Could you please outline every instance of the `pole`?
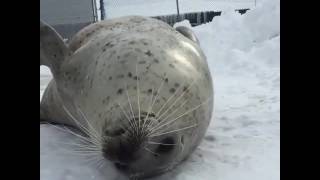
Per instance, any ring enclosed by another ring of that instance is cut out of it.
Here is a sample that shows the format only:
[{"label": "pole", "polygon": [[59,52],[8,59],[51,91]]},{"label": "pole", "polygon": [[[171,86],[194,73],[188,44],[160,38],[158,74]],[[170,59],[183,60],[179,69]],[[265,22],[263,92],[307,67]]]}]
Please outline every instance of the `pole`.
[{"label": "pole", "polygon": [[179,6],[179,2],[180,1],[176,0],[177,12],[177,16],[178,22],[180,19]]},{"label": "pole", "polygon": [[105,18],[105,11],[104,4],[104,0],[100,0],[100,6],[101,16],[101,20],[104,20]]}]

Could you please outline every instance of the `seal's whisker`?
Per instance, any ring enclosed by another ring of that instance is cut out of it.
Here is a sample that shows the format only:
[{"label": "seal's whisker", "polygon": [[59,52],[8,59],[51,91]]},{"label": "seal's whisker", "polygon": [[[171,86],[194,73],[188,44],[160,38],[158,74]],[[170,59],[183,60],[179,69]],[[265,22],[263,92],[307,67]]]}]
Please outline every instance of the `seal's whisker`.
[{"label": "seal's whisker", "polygon": [[[69,118],[70,116],[71,118],[77,125],[80,129],[84,131],[84,133],[90,137],[92,137],[92,133],[85,127],[79,123],[79,122],[70,112],[63,104],[63,107],[64,111],[68,114]],[[96,144],[99,145],[99,141],[95,140],[97,139],[92,138],[92,141],[95,141]]]},{"label": "seal's whisker", "polygon": [[79,122],[71,113],[64,105],[62,106],[64,110],[67,114],[76,124],[80,129],[81,130],[87,135],[91,132],[90,131],[82,125],[81,126],[81,122],[80,124]]},{"label": "seal's whisker", "polygon": [[[151,111],[153,108],[154,104],[158,98],[159,95],[162,89],[163,85],[165,81],[166,75],[162,80],[162,81],[158,89],[157,90],[157,94],[151,106]],[[151,123],[151,121],[148,123],[149,124],[145,126],[147,127],[148,129]],[[149,111],[147,116],[146,120],[147,119],[149,115]]]},{"label": "seal's whisker", "polygon": [[[196,80],[194,79],[193,81],[187,89],[183,91],[183,93],[177,98],[176,99],[167,109],[167,110],[162,113],[162,114],[158,116],[157,120],[162,119],[160,118],[168,112],[168,110],[169,110],[182,98],[191,87],[195,84]],[[180,87],[182,87],[181,85]],[[177,90],[176,92],[178,92]]]},{"label": "seal's whisker", "polygon": [[97,167],[98,160],[99,162],[101,159],[102,158],[98,155],[91,155],[85,158],[88,158],[86,160],[88,163],[93,165]]},{"label": "seal's whisker", "polygon": [[150,141],[146,142],[149,144],[162,145],[169,145],[167,146],[172,145],[174,146],[179,144],[169,144],[156,142]]},{"label": "seal's whisker", "polygon": [[139,119],[138,121],[139,125],[139,129],[138,129],[140,132],[140,123],[141,119],[140,110],[140,94],[139,81],[138,68],[138,64],[137,66],[138,60],[136,63],[136,75],[137,79],[136,77],[137,81],[137,93],[138,107],[138,115]]},{"label": "seal's whisker", "polygon": [[72,151],[80,155],[82,154],[85,155],[90,155],[88,154],[95,155],[99,155],[100,151],[92,151],[78,150],[74,150]]},{"label": "seal's whisker", "polygon": [[69,129],[64,127],[64,128],[59,127],[56,125],[51,124],[49,123],[50,125],[57,129],[71,134],[81,139],[78,140],[85,142],[88,142],[94,144],[91,140],[90,138],[87,138],[79,134],[74,132]]},{"label": "seal's whisker", "polygon": [[136,121],[134,119],[134,115],[135,117],[133,110],[130,97],[129,98],[127,83],[126,85],[126,93],[128,100],[128,101],[130,108],[132,116],[133,121],[135,128],[134,127],[136,133],[137,132],[138,132]]},{"label": "seal's whisker", "polygon": [[158,116],[162,113],[161,112],[171,100],[173,98],[177,95],[178,92],[180,92],[180,89],[184,86],[185,82],[183,82],[183,84],[171,95],[161,107],[156,114],[157,114],[157,117],[160,117]]},{"label": "seal's whisker", "polygon": [[[182,98],[187,91],[188,89],[189,91],[190,87],[194,85],[195,81],[195,78],[191,83],[186,90],[182,90],[185,91],[177,98],[176,99],[174,102],[175,103],[172,103],[170,107],[168,107],[166,111],[161,114],[160,113],[164,108],[167,104],[168,103],[172,100],[171,99],[175,97],[178,92],[179,92],[182,87],[184,87],[185,82],[176,90],[174,94],[170,96],[168,100],[165,102],[157,113],[157,117],[156,122],[159,122],[160,118],[173,106]],[[160,124],[158,123],[154,126],[158,126]],[[150,126],[148,126],[152,128],[154,127]]]},{"label": "seal's whisker", "polygon": [[151,113],[152,107],[153,97],[154,87],[152,87],[152,90],[150,98],[150,104],[148,110],[147,115],[144,120],[142,127],[142,130],[140,131],[144,132],[145,124],[148,119],[149,115],[150,111]]},{"label": "seal's whisker", "polygon": [[101,144],[101,140],[99,134],[88,120],[86,116],[80,108],[80,107],[77,108],[79,112],[83,118],[87,123],[89,127],[90,129],[91,127],[92,133],[90,133],[95,140],[99,143]]},{"label": "seal's whisker", "polygon": [[127,114],[119,102],[118,103],[118,104],[121,110],[126,117],[129,123],[130,127],[134,128],[133,127],[132,122]]},{"label": "seal's whisker", "polygon": [[98,150],[96,151],[100,150],[100,148],[96,146],[94,146],[90,144],[76,143],[64,143],[60,142],[59,144],[69,145],[74,146],[80,149],[93,150]]},{"label": "seal's whisker", "polygon": [[[189,100],[185,100],[182,104],[169,114],[163,119],[162,118],[161,122],[166,122],[167,119],[174,114],[185,105],[188,101]],[[159,124],[161,124],[160,122]]]},{"label": "seal's whisker", "polygon": [[100,158],[97,163],[98,169],[99,171],[105,164],[105,159],[101,158]]},{"label": "seal's whisker", "polygon": [[158,155],[159,155],[159,154],[152,151],[148,148],[146,147],[144,147],[145,150],[153,154]]},{"label": "seal's whisker", "polygon": [[184,113],[180,115],[172,120],[168,121],[168,122],[161,125],[159,125],[149,130],[152,131],[149,134],[149,135],[156,131],[157,130],[158,130],[164,126],[165,126],[172,123],[177,120],[186,115],[196,110],[202,106],[204,104],[208,102],[211,98],[210,96],[207,100],[202,103],[198,105],[193,108],[190,109]]},{"label": "seal's whisker", "polygon": [[182,128],[170,131],[158,134],[150,135],[150,137],[154,137],[161,136],[167,134],[173,133],[188,129],[193,128],[197,126],[197,124],[194,124],[194,125]]}]

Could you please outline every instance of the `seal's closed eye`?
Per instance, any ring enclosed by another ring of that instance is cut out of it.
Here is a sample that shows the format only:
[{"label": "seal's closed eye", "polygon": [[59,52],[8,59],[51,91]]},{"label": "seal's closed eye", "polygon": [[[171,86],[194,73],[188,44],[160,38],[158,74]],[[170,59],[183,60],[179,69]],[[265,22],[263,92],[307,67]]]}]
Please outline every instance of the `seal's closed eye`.
[{"label": "seal's closed eye", "polygon": [[168,137],[164,139],[161,142],[161,143],[156,150],[156,152],[161,154],[166,153],[168,153],[173,150],[174,146],[175,143],[173,138],[172,137]]}]

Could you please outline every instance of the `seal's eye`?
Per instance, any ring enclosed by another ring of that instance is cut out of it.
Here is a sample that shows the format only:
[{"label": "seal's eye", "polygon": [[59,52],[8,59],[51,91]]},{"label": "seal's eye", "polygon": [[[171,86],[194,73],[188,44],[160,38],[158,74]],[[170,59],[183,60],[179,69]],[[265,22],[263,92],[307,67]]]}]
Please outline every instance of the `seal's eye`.
[{"label": "seal's eye", "polygon": [[167,153],[173,150],[174,146],[175,143],[173,138],[169,137],[166,138],[162,140],[160,145],[157,147],[156,152],[159,153]]}]

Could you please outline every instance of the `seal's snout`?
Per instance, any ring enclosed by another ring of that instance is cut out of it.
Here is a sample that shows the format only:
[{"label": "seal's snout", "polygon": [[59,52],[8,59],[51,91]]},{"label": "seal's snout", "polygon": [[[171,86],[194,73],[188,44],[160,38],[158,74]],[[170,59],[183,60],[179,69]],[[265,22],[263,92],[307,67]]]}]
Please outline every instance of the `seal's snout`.
[{"label": "seal's snout", "polygon": [[103,152],[103,156],[108,159],[114,162],[121,164],[129,164],[129,163],[134,161],[137,159],[136,154],[137,150],[138,150],[140,145],[137,143],[123,136],[117,136],[115,137],[110,137],[105,143],[102,150]]}]

